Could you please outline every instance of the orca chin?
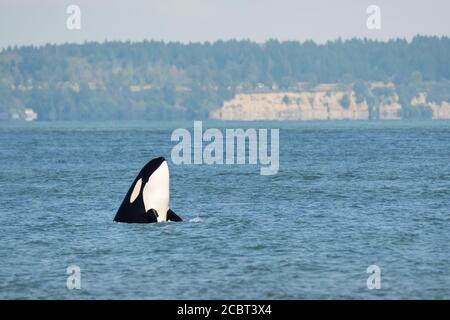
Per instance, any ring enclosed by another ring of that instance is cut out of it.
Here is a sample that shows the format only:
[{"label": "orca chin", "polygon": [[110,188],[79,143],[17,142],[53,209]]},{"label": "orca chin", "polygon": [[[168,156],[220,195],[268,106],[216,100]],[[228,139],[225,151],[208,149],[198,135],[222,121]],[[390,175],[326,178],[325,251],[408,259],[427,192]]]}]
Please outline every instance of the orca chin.
[{"label": "orca chin", "polygon": [[169,201],[170,193],[169,172],[167,163],[163,157],[159,157],[151,160],[142,168],[129,189],[124,199],[115,216],[114,221],[118,222],[133,223],[149,223],[169,221],[182,221],[182,219],[169,208]]}]

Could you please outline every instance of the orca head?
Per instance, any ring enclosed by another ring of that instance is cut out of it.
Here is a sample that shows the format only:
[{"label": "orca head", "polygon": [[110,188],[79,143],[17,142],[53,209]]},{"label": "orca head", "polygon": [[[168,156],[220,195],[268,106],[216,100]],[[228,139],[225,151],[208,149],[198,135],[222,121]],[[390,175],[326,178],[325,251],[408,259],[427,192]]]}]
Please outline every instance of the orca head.
[{"label": "orca head", "polygon": [[141,223],[169,221],[183,221],[174,212],[169,209],[170,187],[169,171],[167,163],[163,156],[152,160],[144,166],[135,179],[119,209],[114,220],[120,222],[134,222]]},{"label": "orca head", "polygon": [[139,196],[143,191],[143,186],[145,186],[151,177],[159,168],[165,161],[164,157],[160,157],[151,160],[142,168],[135,180],[134,187],[132,185],[132,191],[129,197],[129,201],[131,205]]}]

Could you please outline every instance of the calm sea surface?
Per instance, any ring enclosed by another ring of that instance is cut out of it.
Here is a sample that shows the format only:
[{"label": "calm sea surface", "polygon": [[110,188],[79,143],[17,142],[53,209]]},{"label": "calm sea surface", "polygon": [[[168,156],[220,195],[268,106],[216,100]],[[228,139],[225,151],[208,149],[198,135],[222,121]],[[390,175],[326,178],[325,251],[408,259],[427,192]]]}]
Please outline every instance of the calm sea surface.
[{"label": "calm sea surface", "polygon": [[[303,299],[351,298],[356,299],[401,298],[450,299],[450,122],[204,122],[203,127],[280,128],[280,167],[277,175],[261,176],[258,165],[174,165],[169,158],[174,143],[170,139],[173,128],[183,127],[193,131],[193,122],[161,123],[0,123],[0,298],[92,299]],[[171,207],[185,222],[139,225],[119,224],[112,222],[116,211],[137,173],[149,159],[162,155],[167,157],[171,174]],[[66,269],[71,263],[81,267],[81,290],[68,290]],[[381,290],[368,290],[366,267],[374,264],[381,268]]]}]

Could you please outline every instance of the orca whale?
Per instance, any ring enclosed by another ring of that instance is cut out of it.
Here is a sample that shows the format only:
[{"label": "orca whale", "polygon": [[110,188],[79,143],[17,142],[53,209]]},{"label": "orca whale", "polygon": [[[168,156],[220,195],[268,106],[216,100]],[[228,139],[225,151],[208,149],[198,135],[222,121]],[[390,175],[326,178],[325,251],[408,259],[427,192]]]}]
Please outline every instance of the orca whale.
[{"label": "orca whale", "polygon": [[159,157],[151,160],[143,167],[135,179],[124,199],[115,216],[114,221],[118,222],[133,223],[150,223],[168,221],[182,221],[182,219],[169,208],[169,172],[167,163],[163,157]]}]

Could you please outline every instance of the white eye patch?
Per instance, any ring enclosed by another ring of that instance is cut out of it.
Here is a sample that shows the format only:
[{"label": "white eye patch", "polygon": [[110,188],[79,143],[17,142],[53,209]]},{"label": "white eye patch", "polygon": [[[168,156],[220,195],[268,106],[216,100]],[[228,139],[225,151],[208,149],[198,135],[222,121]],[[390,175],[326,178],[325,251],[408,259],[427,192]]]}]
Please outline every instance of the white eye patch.
[{"label": "white eye patch", "polygon": [[133,203],[139,195],[142,183],[142,178],[137,181],[130,197],[130,203]]}]

